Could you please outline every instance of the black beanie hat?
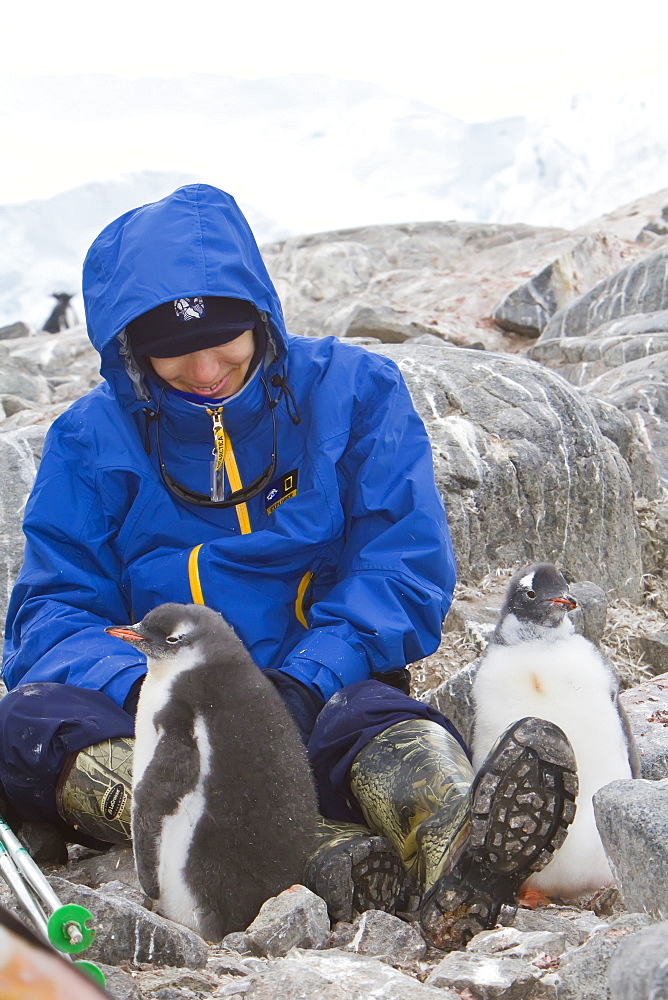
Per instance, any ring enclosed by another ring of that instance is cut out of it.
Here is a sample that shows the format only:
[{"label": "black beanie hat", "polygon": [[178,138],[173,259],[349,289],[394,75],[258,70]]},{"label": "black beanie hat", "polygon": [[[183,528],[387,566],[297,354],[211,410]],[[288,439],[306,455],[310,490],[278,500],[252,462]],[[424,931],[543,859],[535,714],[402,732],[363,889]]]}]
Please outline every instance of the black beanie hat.
[{"label": "black beanie hat", "polygon": [[254,329],[259,318],[253,303],[238,299],[210,296],[188,297],[183,297],[160,305],[134,319],[127,325],[126,330],[135,357],[171,358],[184,355],[230,342],[246,331]]}]

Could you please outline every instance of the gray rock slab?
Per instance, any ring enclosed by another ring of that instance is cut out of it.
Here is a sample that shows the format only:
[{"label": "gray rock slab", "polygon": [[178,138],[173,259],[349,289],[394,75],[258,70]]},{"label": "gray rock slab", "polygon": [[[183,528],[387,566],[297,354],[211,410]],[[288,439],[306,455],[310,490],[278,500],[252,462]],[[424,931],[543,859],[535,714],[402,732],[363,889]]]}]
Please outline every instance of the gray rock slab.
[{"label": "gray rock slab", "polygon": [[668,674],[663,674],[652,678],[633,688],[620,693],[620,702],[626,712],[639,754],[642,777],[655,781],[668,778]]},{"label": "gray rock slab", "polygon": [[23,561],[24,543],[22,524],[25,503],[33,484],[47,426],[37,424],[23,430],[0,435],[0,550],[2,554],[3,570],[2,575],[4,582],[0,590],[0,618],[3,623],[13,583]]},{"label": "gray rock slab", "polygon": [[103,884],[117,880],[136,890],[141,891],[135,868],[132,846],[118,845],[112,847],[106,852],[97,854],[81,859],[77,858],[70,865],[66,876],[70,881],[86,885],[92,888],[97,888]]},{"label": "gray rock slab", "polygon": [[7,340],[19,338],[24,338],[29,336],[35,332],[33,327],[21,321],[20,321],[0,327],[0,340]]},{"label": "gray rock slab", "polygon": [[[659,481],[658,474],[647,446],[643,439],[638,437],[634,422],[616,406],[593,394],[587,393],[587,404],[603,435],[616,444],[628,465],[636,495],[651,500],[663,499],[664,493]],[[643,546],[643,564],[648,572],[645,564],[645,552]]]},{"label": "gray rock slab", "polygon": [[[271,1000],[279,996],[288,1000],[302,996],[319,1000],[352,1000],[441,1000],[461,1000],[460,996],[452,991],[429,986],[375,958],[333,949],[325,951],[307,951],[295,949],[284,959],[271,969],[291,974],[306,970],[316,973],[342,993],[303,994],[273,993]],[[258,977],[246,995],[253,1000],[260,1000],[256,992],[267,974]],[[260,994],[262,1000],[270,1000],[270,994]]]},{"label": "gray rock slab", "polygon": [[634,934],[649,924],[650,918],[645,914],[632,913],[613,921],[607,927],[592,935],[582,946],[567,953],[561,957],[558,973],[545,977],[544,983],[554,983],[557,1000],[609,1000],[610,995],[607,972],[609,962],[617,949],[628,935]]},{"label": "gray rock slab", "polygon": [[642,930],[625,938],[613,955],[608,968],[609,987],[611,1000],[668,1000],[668,923],[661,923]]},{"label": "gray rock slab", "polygon": [[104,963],[97,963],[105,978],[106,983],[105,988],[108,994],[116,1000],[145,1000],[146,996],[142,991],[137,981],[128,973],[114,966],[108,965]]},{"label": "gray rock slab", "polygon": [[629,911],[647,913],[659,921],[668,918],[668,779],[653,782],[643,779],[613,781],[594,794],[594,807],[597,826],[619,890],[625,905]]},{"label": "gray rock slab", "polygon": [[609,924],[602,920],[594,913],[588,910],[582,911],[574,907],[550,905],[533,910],[521,907],[514,911],[507,909],[501,913],[501,923],[505,926],[528,933],[546,932],[565,936],[567,942],[570,947],[578,947],[583,944],[594,934],[606,928]]},{"label": "gray rock slab", "polygon": [[629,470],[617,447],[604,437],[580,393],[557,374],[522,358],[445,347],[435,348],[419,345],[387,345],[377,350],[398,362],[431,439],[437,483],[446,506],[461,578],[465,580],[480,579],[492,568],[515,566],[543,560],[555,561],[571,580],[592,580],[635,600],[640,594],[640,549]]},{"label": "gray rock slab", "polygon": [[377,910],[363,912],[353,923],[351,940],[344,946],[344,950],[377,958],[391,965],[401,965],[415,962],[424,956],[427,946],[417,926],[385,912]]},{"label": "gray rock slab", "polygon": [[498,304],[493,314],[495,320],[501,327],[529,337],[537,337],[555,313],[585,293],[600,281],[607,278],[623,268],[628,261],[625,255],[626,245],[611,233],[596,233],[585,237],[570,250],[563,254],[532,278],[515,289]]},{"label": "gray rock slab", "polygon": [[472,952],[452,952],[443,958],[426,979],[426,985],[452,989],[461,993],[466,990],[475,997],[482,1000],[524,1000],[533,994],[536,981],[541,975],[539,970],[518,958],[508,958]]},{"label": "gray rock slab", "polygon": [[496,304],[530,274],[538,272],[581,240],[566,231],[526,226],[451,222],[398,224],[384,225],[296,237],[262,249],[265,260],[279,292],[290,332],[319,337],[330,334],[343,337],[359,307],[379,311],[389,308],[413,322],[470,345],[479,341],[487,349],[502,350],[517,337],[503,332],[489,319]]},{"label": "gray rock slab", "polygon": [[51,877],[50,882],[63,903],[76,903],[87,908],[93,916],[93,925],[96,929],[96,937],[85,956],[93,961],[101,961],[111,965],[138,965],[143,962],[180,967],[201,968],[206,964],[208,953],[206,943],[190,930],[149,911],[130,900],[104,894],[82,885],[77,885],[59,877]]},{"label": "gray rock slab", "polygon": [[252,943],[256,953],[272,957],[285,956],[292,947],[310,948],[323,948],[331,935],[326,903],[307,888],[300,885],[295,885],[266,901],[262,906],[256,918],[245,931],[245,935]]},{"label": "gray rock slab", "polygon": [[592,394],[617,407],[629,418],[637,436],[643,443],[663,488],[668,490],[668,350],[623,365],[594,379],[583,388],[584,394]]},{"label": "gray rock slab", "polygon": [[668,672],[668,629],[661,632],[650,633],[639,636],[633,641],[633,648],[642,655],[644,664],[656,675]]},{"label": "gray rock slab", "polygon": [[[388,308],[371,308],[367,306],[358,306],[351,315],[343,335],[346,338],[352,337],[359,338],[371,337],[383,343],[403,343],[408,340],[425,335],[434,336],[439,333],[438,328],[415,322],[410,316]],[[445,330],[438,339],[448,339]]]},{"label": "gray rock slab", "polygon": [[530,962],[541,957],[558,956],[564,953],[568,946],[568,936],[565,931],[522,931],[515,927],[499,927],[479,933],[467,944],[466,951],[511,958],[520,958]]},{"label": "gray rock slab", "polygon": [[469,746],[473,726],[474,710],[472,691],[474,681],[482,659],[479,658],[458,671],[436,688],[425,693],[424,701],[436,708],[452,722]]},{"label": "gray rock slab", "polygon": [[558,311],[543,330],[540,340],[545,340],[584,335],[602,324],[617,318],[634,314],[655,312],[668,309],[668,249],[661,249],[648,255],[624,268],[611,277],[599,282],[591,289],[573,303]]}]

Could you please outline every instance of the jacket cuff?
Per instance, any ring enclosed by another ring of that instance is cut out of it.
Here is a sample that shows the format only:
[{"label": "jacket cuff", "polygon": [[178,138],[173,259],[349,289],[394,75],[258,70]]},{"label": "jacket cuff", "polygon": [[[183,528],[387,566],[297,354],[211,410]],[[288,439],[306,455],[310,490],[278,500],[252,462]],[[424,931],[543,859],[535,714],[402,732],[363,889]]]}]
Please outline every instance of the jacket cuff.
[{"label": "jacket cuff", "polygon": [[147,670],[145,665],[138,665],[126,669],[114,676],[112,680],[106,685],[101,690],[118,705],[123,708],[131,688],[135,682],[146,674]]},{"label": "jacket cuff", "polygon": [[369,679],[371,675],[366,659],[362,658],[348,643],[322,629],[315,629],[305,636],[286,659],[281,670],[319,692],[326,702],[340,688],[362,680]]}]

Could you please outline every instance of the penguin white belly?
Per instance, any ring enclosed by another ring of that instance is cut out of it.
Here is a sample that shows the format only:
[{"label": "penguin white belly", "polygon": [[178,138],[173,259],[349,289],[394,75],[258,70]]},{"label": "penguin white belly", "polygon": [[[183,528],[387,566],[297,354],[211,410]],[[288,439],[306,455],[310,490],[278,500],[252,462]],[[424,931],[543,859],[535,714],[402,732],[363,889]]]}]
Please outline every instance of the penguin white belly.
[{"label": "penguin white belly", "polygon": [[181,798],[172,814],[163,818],[160,836],[158,862],[158,879],[161,893],[156,905],[158,912],[199,932],[198,919],[198,903],[184,878],[194,831],[205,808],[204,785],[210,770],[211,746],[204,718],[197,717],[194,724],[194,734],[199,753],[200,769],[196,787]]},{"label": "penguin white belly", "polygon": [[153,757],[162,732],[160,728],[156,727],[153,720],[156,713],[163,708],[169,696],[169,691],[174,678],[156,678],[150,671],[146,676],[142,685],[138,702],[135,726],[135,744],[133,754],[133,784],[136,790],[148,765]]},{"label": "penguin white belly", "polygon": [[604,661],[594,646],[582,637],[574,635],[552,643],[524,642],[513,647],[491,645],[474,681],[475,726],[472,746],[474,767],[478,768],[498,737],[511,723],[523,717],[534,716],[552,721],[566,733],[573,747],[577,763],[579,786],[576,815],[564,844],[544,870],[530,877],[527,884],[549,895],[567,899],[612,883],[613,879],[595,823],[592,798],[595,791],[612,780],[631,777],[626,740],[620,717],[612,700],[611,679]]}]

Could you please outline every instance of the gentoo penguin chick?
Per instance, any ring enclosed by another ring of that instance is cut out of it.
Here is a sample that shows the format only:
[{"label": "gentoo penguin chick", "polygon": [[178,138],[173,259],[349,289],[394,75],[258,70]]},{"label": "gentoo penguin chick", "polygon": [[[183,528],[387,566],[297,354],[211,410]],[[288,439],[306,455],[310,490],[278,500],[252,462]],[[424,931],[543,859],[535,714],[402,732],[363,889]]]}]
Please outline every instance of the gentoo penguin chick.
[{"label": "gentoo penguin chick", "polygon": [[576,757],[579,782],[576,815],[564,843],[547,866],[527,880],[524,887],[555,898],[568,899],[612,884],[613,878],[595,822],[592,797],[599,788],[615,779],[639,776],[638,760],[628,722],[618,699],[618,681],[609,663],[593,643],[577,633],[566,614],[577,606],[561,573],[550,562],[523,567],[510,581],[500,617],[473,683],[474,723],[472,739],[473,765],[477,768],[502,732],[512,723],[526,716],[541,717],[558,725],[570,740]]},{"label": "gentoo penguin chick", "polygon": [[135,860],[140,884],[162,915],[188,926],[209,941],[219,941],[225,934],[246,928],[267,899],[302,879],[305,862],[313,849],[317,808],[314,784],[298,730],[274,685],[264,676],[221,615],[203,606],[169,603],[152,610],[139,624],[106,629],[146,653],[148,670],[138,701],[134,758],[132,825]]}]

